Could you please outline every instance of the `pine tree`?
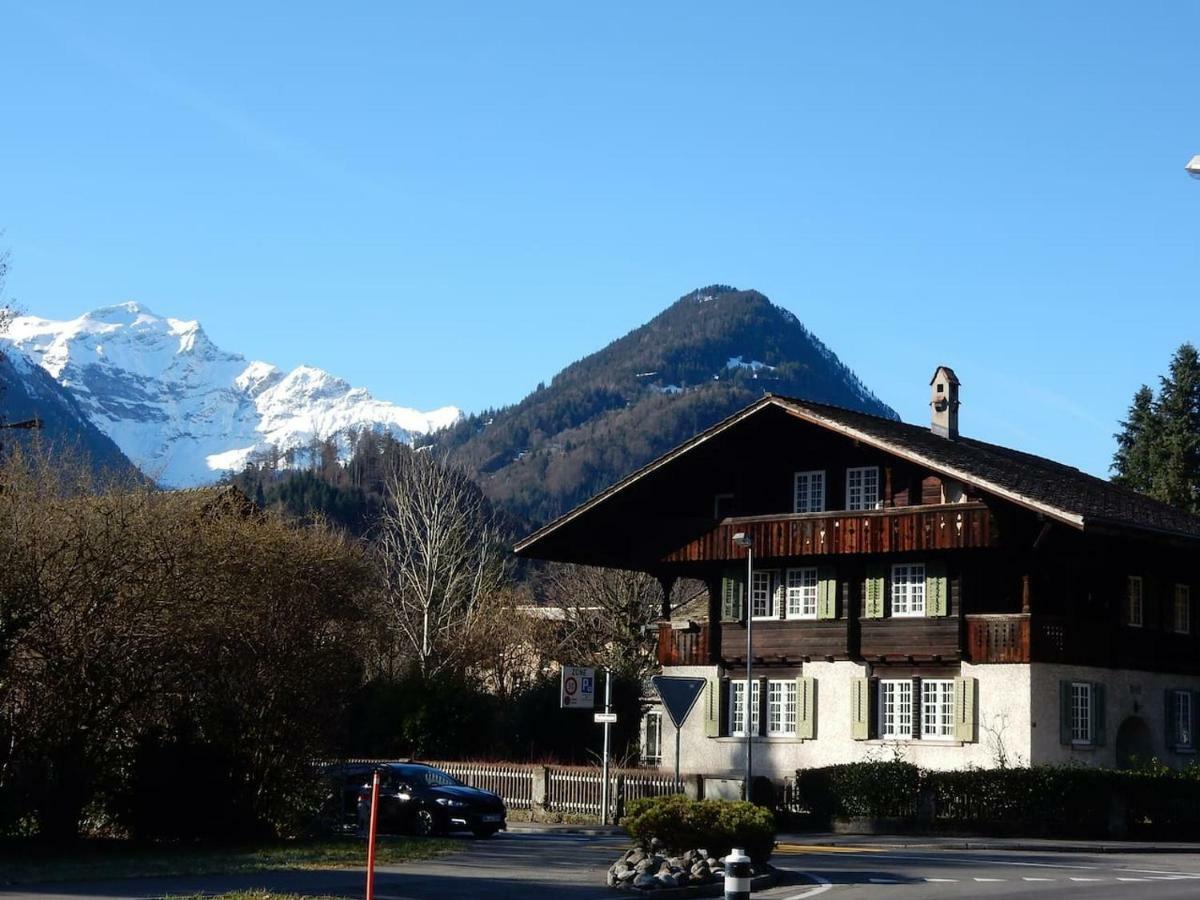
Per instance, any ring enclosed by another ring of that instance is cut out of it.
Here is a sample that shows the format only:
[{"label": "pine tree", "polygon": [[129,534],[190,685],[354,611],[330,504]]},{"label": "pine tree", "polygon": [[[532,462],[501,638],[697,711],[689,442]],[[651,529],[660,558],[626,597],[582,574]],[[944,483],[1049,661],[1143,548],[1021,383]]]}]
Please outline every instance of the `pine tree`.
[{"label": "pine tree", "polygon": [[1143,493],[1150,494],[1153,490],[1153,465],[1155,437],[1159,434],[1153,392],[1148,386],[1142,385],[1135,395],[1126,420],[1121,422],[1121,431],[1113,435],[1118,443],[1111,467],[1114,473],[1112,480],[1117,483]]},{"label": "pine tree", "polygon": [[1169,375],[1162,378],[1156,412],[1159,425],[1158,436],[1153,445],[1153,496],[1193,512],[1200,512],[1200,355],[1192,344],[1184,343],[1171,360]]}]

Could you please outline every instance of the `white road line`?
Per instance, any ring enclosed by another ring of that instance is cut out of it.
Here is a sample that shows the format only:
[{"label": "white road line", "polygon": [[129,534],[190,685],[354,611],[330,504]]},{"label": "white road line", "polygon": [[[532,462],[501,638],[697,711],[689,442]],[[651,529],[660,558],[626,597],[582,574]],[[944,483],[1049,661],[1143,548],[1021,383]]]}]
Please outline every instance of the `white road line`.
[{"label": "white road line", "polygon": [[981,877],[975,877],[974,880],[976,882],[1004,882],[1006,879],[997,878]]},{"label": "white road line", "polygon": [[930,883],[957,883],[959,879],[947,878],[938,878],[926,877],[923,881]]},{"label": "white road line", "polygon": [[799,875],[814,882],[814,884],[800,893],[784,898],[784,900],[807,900],[807,898],[814,897],[829,890],[833,887],[832,883],[820,876],[809,872],[800,872]]},{"label": "white road line", "polygon": [[870,860],[893,859],[945,862],[959,862],[968,863],[977,867],[984,864],[1003,866],[1082,870],[1095,870],[1102,867],[1091,865],[1079,865],[1026,862],[1015,861],[988,857],[933,856],[909,854],[871,853]]},{"label": "white road line", "polygon": [[1167,875],[1188,878],[1200,878],[1200,873],[1185,873],[1169,870],[1150,870],[1125,867],[1120,870],[1142,874],[1161,875]]},{"label": "white road line", "polygon": [[1022,880],[1029,882],[1052,882],[1057,880],[1053,878],[1024,876]]},{"label": "white road line", "polygon": [[1126,877],[1117,877],[1116,881],[1123,882],[1147,882],[1152,880],[1148,878]]},{"label": "white road line", "polygon": [[1079,877],[1073,876],[1068,879],[1074,882],[1097,882],[1105,880],[1101,878],[1087,877]]}]

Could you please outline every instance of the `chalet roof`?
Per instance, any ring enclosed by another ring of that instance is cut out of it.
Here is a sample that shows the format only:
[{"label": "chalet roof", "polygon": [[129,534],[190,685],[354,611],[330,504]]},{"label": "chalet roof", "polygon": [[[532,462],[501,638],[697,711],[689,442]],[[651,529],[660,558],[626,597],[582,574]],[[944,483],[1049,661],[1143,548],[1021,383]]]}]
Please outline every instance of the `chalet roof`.
[{"label": "chalet roof", "polygon": [[1077,528],[1114,527],[1200,539],[1200,518],[1131,490],[1045,458],[966,437],[949,440],[923,427],[821,403],[769,394],[648,464],[522,540],[514,548],[521,554],[545,536],[702,443],[766,409],[779,408],[793,416],[923,466],[935,472]]}]

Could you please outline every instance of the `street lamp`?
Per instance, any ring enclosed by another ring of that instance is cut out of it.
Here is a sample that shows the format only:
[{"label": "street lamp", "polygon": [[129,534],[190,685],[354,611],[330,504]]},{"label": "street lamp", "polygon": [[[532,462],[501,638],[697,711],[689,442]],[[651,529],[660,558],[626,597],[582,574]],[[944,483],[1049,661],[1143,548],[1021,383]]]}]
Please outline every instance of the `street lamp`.
[{"label": "street lamp", "polygon": [[1200,155],[1195,155],[1191,159],[1185,167],[1185,170],[1194,178],[1200,179]]},{"label": "street lamp", "polygon": [[752,760],[751,700],[752,696],[752,630],[753,612],[752,608],[753,578],[753,539],[743,532],[733,534],[732,540],[735,545],[747,551],[747,572],[745,613],[746,617],[746,676],[743,703],[743,723],[745,739],[745,763],[746,771],[745,778],[744,797],[748,802],[751,798]]}]

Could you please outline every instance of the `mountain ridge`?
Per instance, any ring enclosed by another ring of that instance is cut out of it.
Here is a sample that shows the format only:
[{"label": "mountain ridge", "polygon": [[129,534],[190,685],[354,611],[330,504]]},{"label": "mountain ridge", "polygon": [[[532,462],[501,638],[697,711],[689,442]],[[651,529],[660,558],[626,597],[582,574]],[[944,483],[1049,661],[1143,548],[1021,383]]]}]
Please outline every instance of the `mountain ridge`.
[{"label": "mountain ridge", "polygon": [[529,526],[543,524],[679,443],[768,392],[791,395],[896,419],[898,414],[876,397],[846,365],[790,311],[777,306],[757,290],[742,291],[728,285],[714,285],[687,293],[649,321],[567,367],[516,404],[467,417],[429,440],[478,477],[490,497]]},{"label": "mountain ridge", "polygon": [[455,406],[424,412],[383,401],[318,367],[303,365],[286,372],[273,365],[220,349],[209,338],[198,321],[160,316],[136,301],[102,307],[70,320],[58,321],[32,316],[17,316],[0,340],[29,356],[73,395],[89,421],[107,435],[145,473],[170,487],[188,487],[215,481],[226,472],[239,469],[254,455],[303,453],[316,442],[366,429],[389,433],[405,442],[455,421],[462,414]]}]

